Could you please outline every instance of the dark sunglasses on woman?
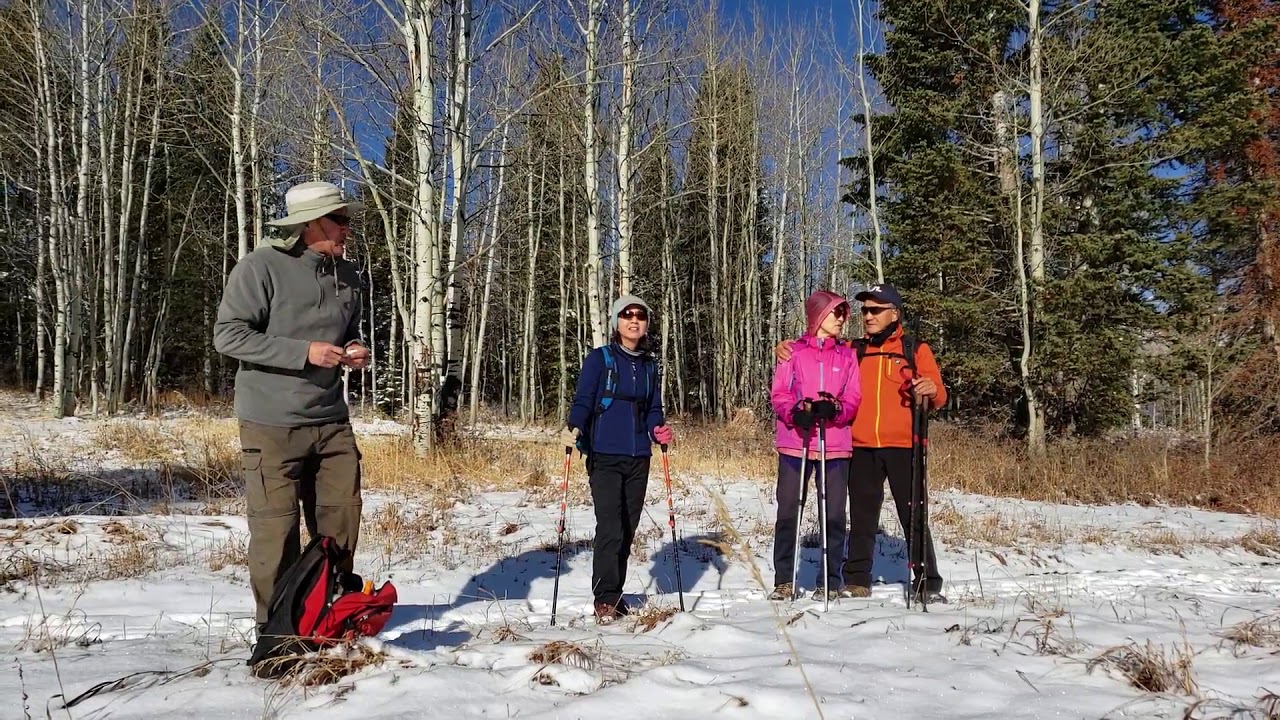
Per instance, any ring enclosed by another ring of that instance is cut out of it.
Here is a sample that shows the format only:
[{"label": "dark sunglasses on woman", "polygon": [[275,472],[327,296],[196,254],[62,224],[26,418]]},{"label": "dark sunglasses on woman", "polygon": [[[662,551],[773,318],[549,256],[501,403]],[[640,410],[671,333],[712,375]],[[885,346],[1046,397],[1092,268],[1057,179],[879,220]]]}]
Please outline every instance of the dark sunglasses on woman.
[{"label": "dark sunglasses on woman", "polygon": [[637,319],[643,321],[648,321],[648,312],[641,308],[629,308],[631,309],[626,309],[619,313],[618,317],[621,319]]}]

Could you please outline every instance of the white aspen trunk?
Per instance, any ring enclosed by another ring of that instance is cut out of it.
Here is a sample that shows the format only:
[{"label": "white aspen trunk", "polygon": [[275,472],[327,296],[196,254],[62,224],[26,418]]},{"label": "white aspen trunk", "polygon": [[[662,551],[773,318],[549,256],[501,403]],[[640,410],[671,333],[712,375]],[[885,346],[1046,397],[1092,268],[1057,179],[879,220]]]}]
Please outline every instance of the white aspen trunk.
[{"label": "white aspen trunk", "polygon": [[144,181],[137,241],[135,247],[135,262],[128,309],[128,318],[120,353],[121,375],[117,385],[119,389],[117,403],[122,402],[124,392],[130,386],[132,341],[135,331],[139,308],[140,284],[144,282],[143,261],[150,219],[151,189],[157,148],[159,143],[161,96],[163,89],[163,73],[156,73],[156,101],[154,105],[147,156],[144,173]]},{"label": "white aspen trunk", "polygon": [[478,415],[482,361],[485,344],[495,268],[496,248],[500,232],[501,211],[503,198],[509,136],[509,124],[504,124],[499,154],[497,160],[497,184],[492,208],[489,240],[486,252],[486,266],[482,300],[479,311],[478,329],[474,346],[470,380],[470,424],[475,425]]},{"label": "white aspen trunk", "polygon": [[239,0],[237,6],[236,49],[234,60],[229,62],[233,83],[233,91],[231,115],[231,130],[232,160],[234,176],[234,199],[238,245],[237,258],[242,258],[250,252],[247,224],[245,161],[244,142],[244,50],[246,29],[244,21],[245,7],[244,0]]},{"label": "white aspen trunk", "polygon": [[600,216],[601,208],[598,186],[599,149],[596,128],[599,92],[598,80],[599,48],[599,20],[601,0],[587,0],[587,24],[584,32],[586,44],[585,73],[586,92],[583,107],[585,147],[584,177],[586,190],[588,254],[586,261],[589,312],[592,341],[596,347],[606,344],[605,300],[601,297],[602,285],[601,240]]},{"label": "white aspen trunk", "polygon": [[[1033,197],[1031,209],[1029,254],[1031,283],[1023,298],[1028,300],[1024,313],[1027,317],[1024,332],[1024,362],[1029,366],[1033,364],[1034,323],[1039,314],[1038,294],[1045,281],[1045,253],[1043,223],[1045,197],[1044,126],[1042,66],[1043,34],[1040,15],[1040,0],[1030,0],[1028,12],[1030,72],[1029,95]],[[1046,440],[1045,414],[1029,381],[1027,381],[1028,445],[1033,452],[1043,452]],[[1030,366],[1023,373],[1030,373]]]},{"label": "white aspen trunk", "polygon": [[520,350],[520,364],[521,368],[519,402],[519,414],[522,422],[527,422],[530,389],[532,385],[531,374],[531,354],[529,346],[532,341],[532,325],[534,277],[537,242],[537,234],[535,228],[534,205],[534,176],[532,164],[532,154],[530,152],[526,178],[526,246],[528,250],[525,305],[522,317],[522,342]]},{"label": "white aspen trunk", "polygon": [[857,75],[864,122],[863,137],[868,176],[868,210],[873,232],[873,254],[876,272],[877,283],[884,283],[882,227],[879,218],[877,184],[875,169],[876,149],[873,130],[873,107],[866,80],[867,76],[865,30],[867,23],[865,16],[865,2],[858,0],[856,13],[857,41],[856,59]]},{"label": "white aspen trunk", "polygon": [[[35,396],[38,403],[43,403],[45,399],[45,376],[47,361],[45,336],[47,332],[45,309],[46,303],[45,292],[48,252],[46,241],[46,227],[52,228],[52,222],[45,217],[44,196],[37,181],[37,189],[35,193],[36,211],[36,224],[37,262],[35,284],[33,292],[36,314],[36,327],[35,331],[36,355]],[[36,152],[36,172],[40,173],[45,166],[45,146],[39,137],[33,144]],[[37,134],[41,129],[39,121],[42,113],[41,102],[43,94],[37,81],[37,96],[34,103],[33,116],[36,120]],[[40,71],[37,67],[38,81]]]},{"label": "white aspen trunk", "polygon": [[557,400],[557,417],[563,422],[567,421],[568,393],[568,375],[567,340],[565,329],[568,325],[568,297],[566,283],[567,254],[566,189],[564,159],[564,138],[561,136],[561,149],[558,160],[558,255],[559,323],[558,340],[559,362],[559,376]]},{"label": "white aspen trunk", "polygon": [[788,126],[784,148],[781,176],[782,191],[775,223],[773,258],[772,290],[770,309],[771,326],[776,337],[783,336],[783,306],[787,249],[787,222],[790,203],[791,174],[794,133],[794,126],[798,89],[798,83],[793,82],[792,103],[791,111],[788,115]]},{"label": "white aspen trunk", "polygon": [[[710,132],[710,141],[708,148],[707,225],[711,265],[709,274],[710,278],[711,306],[716,313],[725,313],[722,298],[720,278],[723,271],[722,267],[725,261],[720,251],[719,191],[720,187],[720,170],[718,150],[720,140],[719,111],[721,101],[717,87],[718,69],[713,66],[707,73],[711,87],[712,117],[708,119]],[[718,389],[722,380],[724,359],[719,351],[713,354],[713,384]],[[716,391],[713,411],[716,418],[722,420],[726,417],[724,398]],[[719,330],[719,322],[714,325]]]},{"label": "white aspen trunk", "polygon": [[632,0],[622,0],[622,93],[617,145],[617,187],[619,290],[619,295],[630,294],[633,274],[632,251],[634,218],[633,197],[633,142],[635,115],[635,102],[634,79],[637,59],[634,39],[636,10]]},{"label": "white aspen trunk", "polygon": [[471,27],[472,21],[470,0],[454,0],[452,43],[453,53],[453,81],[451,87],[450,112],[452,188],[453,201],[451,206],[449,251],[446,281],[445,311],[449,332],[444,376],[450,380],[444,386],[449,395],[443,398],[445,404],[441,414],[451,411],[456,405],[462,382],[462,314],[459,309],[459,284],[457,278],[458,256],[465,237],[469,174],[472,163],[469,120],[471,71]]},{"label": "white aspen trunk", "polygon": [[255,248],[261,241],[263,236],[264,211],[262,194],[261,165],[260,155],[261,147],[258,131],[265,89],[262,70],[265,38],[262,22],[262,0],[255,0],[254,7],[252,60],[252,89],[248,122],[248,137],[249,165],[251,176],[250,194],[252,207],[253,223],[252,241]]},{"label": "white aspen trunk", "polygon": [[414,122],[412,135],[415,154],[416,183],[411,212],[414,260],[413,372],[411,378],[413,389],[412,438],[417,453],[428,454],[435,446],[435,425],[444,335],[442,324],[435,321],[443,308],[443,294],[437,269],[440,255],[436,192],[433,176],[433,130],[435,122],[433,63],[432,52],[436,5],[435,0],[424,0],[410,5],[404,31],[412,68]]}]

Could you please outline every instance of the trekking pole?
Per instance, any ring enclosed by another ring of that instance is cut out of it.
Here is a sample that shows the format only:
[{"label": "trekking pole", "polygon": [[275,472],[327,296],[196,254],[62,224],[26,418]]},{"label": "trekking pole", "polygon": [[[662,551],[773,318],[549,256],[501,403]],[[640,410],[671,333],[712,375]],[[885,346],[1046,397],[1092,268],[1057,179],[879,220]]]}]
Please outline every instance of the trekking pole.
[{"label": "trekking pole", "polygon": [[807,499],[808,484],[806,474],[806,465],[810,444],[809,429],[804,429],[805,435],[802,445],[802,451],[800,467],[800,476],[801,491],[798,504],[796,523],[795,540],[793,553],[792,601],[796,598],[798,587],[798,570],[800,562],[801,533],[803,512]]},{"label": "trekking pole", "polygon": [[[921,512],[921,505],[923,498],[923,485],[924,462],[922,428],[923,405],[913,388],[911,394],[911,430],[912,434],[910,492],[908,527],[906,531],[909,573],[906,605],[909,610],[913,600],[920,600],[923,610],[927,613],[927,601],[921,591],[921,584],[926,581],[924,563],[925,552],[924,543],[925,534],[923,528],[924,518]],[[909,370],[904,367],[903,374],[910,381]]]},{"label": "trekking pole", "polygon": [[917,422],[919,430],[919,473],[916,484],[918,496],[917,512],[919,516],[918,522],[919,548],[918,559],[921,575],[919,600],[924,612],[928,612],[928,592],[927,587],[929,567],[928,562],[929,533],[928,516],[928,417],[929,411],[926,403],[918,403],[919,418]]},{"label": "trekking pole", "polygon": [[557,526],[558,541],[557,552],[557,558],[554,583],[550,625],[555,627],[558,597],[558,591],[561,572],[564,543],[564,534],[566,527],[567,502],[571,462],[573,448],[567,445],[565,456],[559,519]]},{"label": "trekking pole", "polygon": [[674,562],[680,606],[680,610],[684,613],[685,609],[683,597],[683,586],[681,576],[678,544],[677,539],[672,484],[669,470],[668,449],[667,444],[661,444],[663,470],[667,493],[669,524],[671,531]]},{"label": "trekking pole", "polygon": [[825,485],[826,473],[825,450],[825,420],[819,419],[818,424],[819,446],[819,458],[818,479],[816,483],[819,517],[822,559],[822,580],[824,612],[829,611],[829,572],[827,528],[826,489]]}]

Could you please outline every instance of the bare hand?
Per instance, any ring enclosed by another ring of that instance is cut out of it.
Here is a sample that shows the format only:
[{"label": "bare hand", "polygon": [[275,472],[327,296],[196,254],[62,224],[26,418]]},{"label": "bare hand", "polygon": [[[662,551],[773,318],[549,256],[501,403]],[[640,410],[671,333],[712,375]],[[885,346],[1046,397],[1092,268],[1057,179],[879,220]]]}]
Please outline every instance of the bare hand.
[{"label": "bare hand", "polygon": [[340,347],[324,342],[317,341],[310,343],[308,353],[308,361],[313,365],[324,368],[331,368],[337,366],[345,358],[345,351]]},{"label": "bare hand", "polygon": [[917,377],[912,380],[913,389],[917,396],[927,398],[931,400],[936,397],[938,390],[936,385],[932,379],[925,377]]},{"label": "bare hand", "polygon": [[347,346],[342,363],[357,370],[361,370],[369,366],[371,357],[371,353],[369,349],[358,343],[352,343]]},{"label": "bare hand", "polygon": [[792,346],[794,341],[790,340],[783,340],[776,344],[774,348],[774,354],[778,361],[783,362],[789,360],[792,354]]}]

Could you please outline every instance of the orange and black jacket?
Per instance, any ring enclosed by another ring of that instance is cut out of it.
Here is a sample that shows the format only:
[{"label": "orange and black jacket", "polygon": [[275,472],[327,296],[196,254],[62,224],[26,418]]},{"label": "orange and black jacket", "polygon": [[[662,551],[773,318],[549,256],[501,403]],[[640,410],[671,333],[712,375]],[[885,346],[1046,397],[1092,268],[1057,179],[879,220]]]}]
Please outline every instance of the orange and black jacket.
[{"label": "orange and black jacket", "polygon": [[[904,390],[902,369],[906,367],[902,344],[902,329],[898,328],[879,346],[869,346],[859,366],[862,392],[862,401],[852,427],[853,446],[867,448],[911,448],[911,425],[910,396]],[[945,406],[947,396],[938,365],[929,345],[918,341],[915,354],[916,371],[919,376],[931,378],[939,389],[931,408]]]}]

